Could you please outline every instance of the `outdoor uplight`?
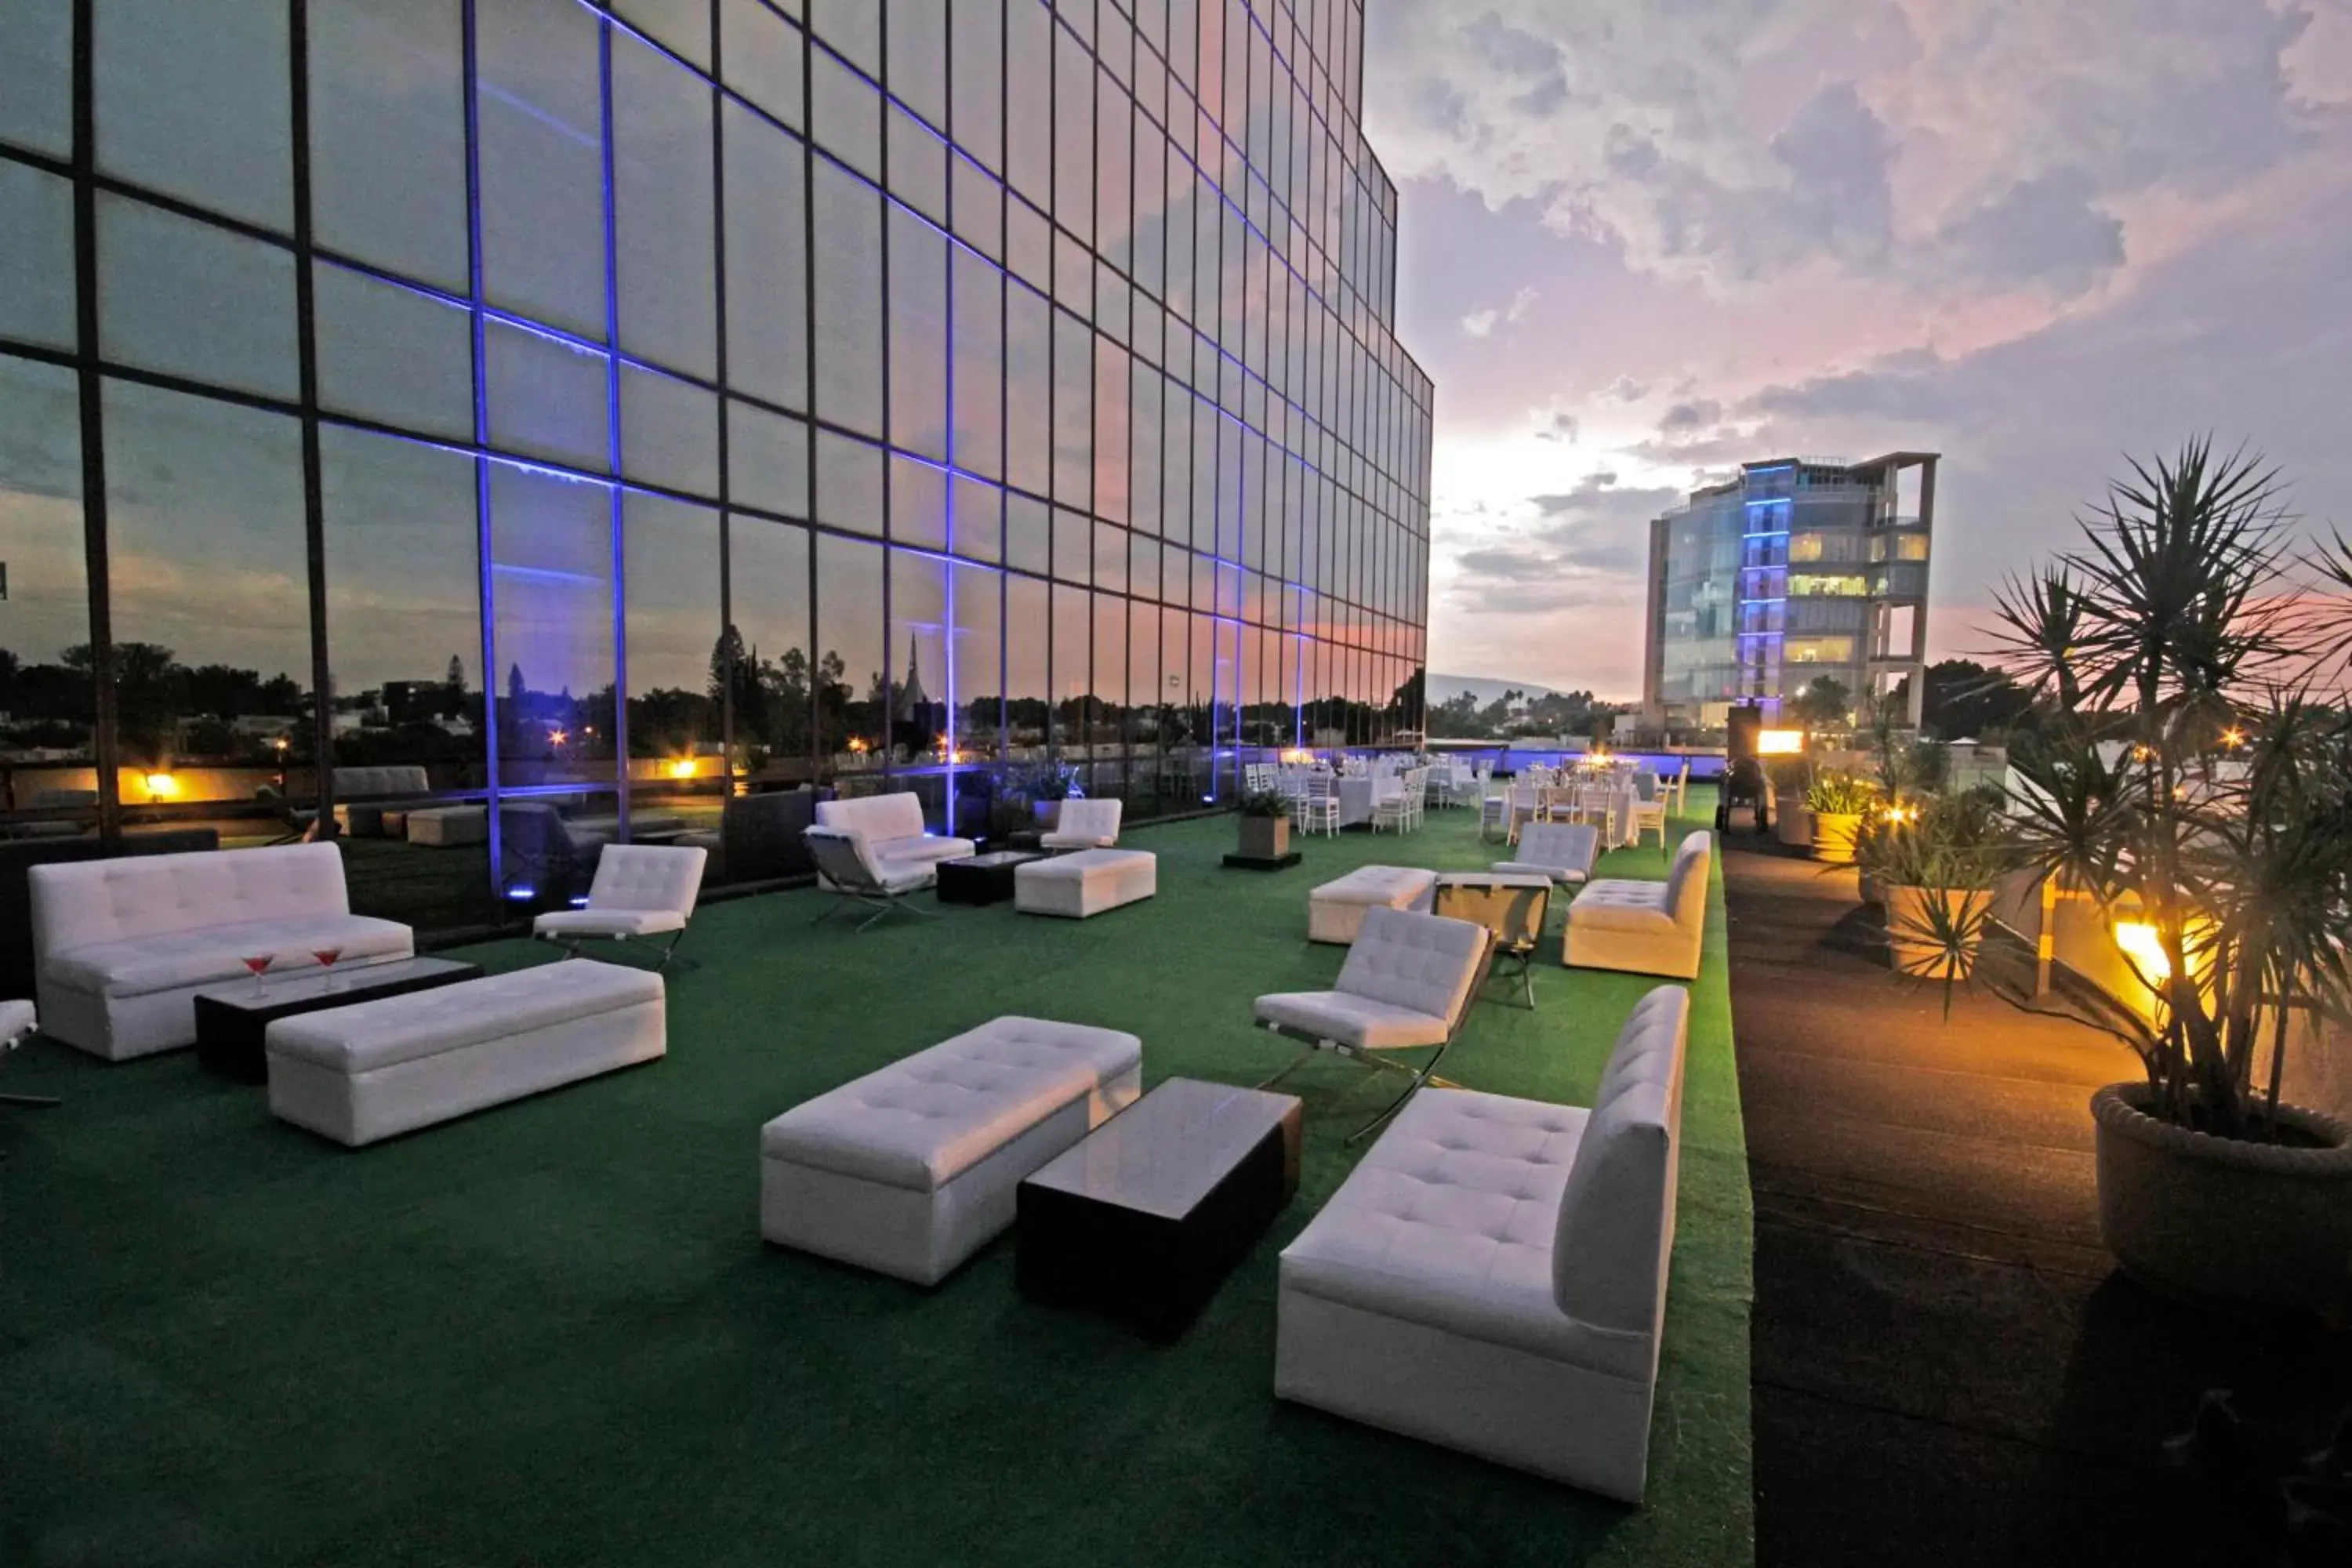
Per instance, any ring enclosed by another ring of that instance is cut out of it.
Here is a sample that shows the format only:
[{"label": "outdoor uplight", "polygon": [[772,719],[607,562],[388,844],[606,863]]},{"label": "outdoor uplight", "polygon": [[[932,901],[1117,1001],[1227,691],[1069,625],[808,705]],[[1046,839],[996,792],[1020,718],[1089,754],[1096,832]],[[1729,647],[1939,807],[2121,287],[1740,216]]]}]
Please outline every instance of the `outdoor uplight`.
[{"label": "outdoor uplight", "polygon": [[2220,736],[2221,744],[2226,749],[2234,750],[2242,748],[2246,742],[2244,731],[2240,727],[2233,725],[2224,730]]},{"label": "outdoor uplight", "polygon": [[1757,731],[1756,751],[1759,755],[1787,755],[1801,754],[1804,749],[1805,735],[1803,731],[1788,729],[1763,729]]},{"label": "outdoor uplight", "polygon": [[2170,975],[2169,963],[2156,927],[2145,921],[2119,921],[2113,925],[2113,936],[2117,947],[2133,963],[2142,977],[2152,985],[2163,984]]},{"label": "outdoor uplight", "polygon": [[674,780],[688,780],[695,776],[697,765],[692,758],[679,758],[672,761],[668,765],[668,773]]},{"label": "outdoor uplight", "polygon": [[173,775],[166,772],[154,772],[144,775],[143,784],[150,796],[155,799],[170,799],[177,796],[180,787],[179,783]]}]

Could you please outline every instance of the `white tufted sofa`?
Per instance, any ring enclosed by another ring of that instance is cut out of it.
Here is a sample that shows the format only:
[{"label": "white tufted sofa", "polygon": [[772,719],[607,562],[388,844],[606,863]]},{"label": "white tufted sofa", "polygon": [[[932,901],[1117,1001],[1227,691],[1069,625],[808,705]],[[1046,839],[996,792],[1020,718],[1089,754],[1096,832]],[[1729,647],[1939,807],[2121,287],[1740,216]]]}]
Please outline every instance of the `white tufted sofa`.
[{"label": "white tufted sofa", "polygon": [[197,990],[248,977],[242,958],[266,951],[275,954],[273,972],[315,965],[313,947],[340,945],[346,966],[406,958],[415,952],[410,927],[350,913],[340,848],[331,843],[139,857],[33,867],[29,873],[38,1005],[47,1033],[93,1054],[118,1060],[194,1044],[193,996]]},{"label": "white tufted sofa", "polygon": [[1280,1257],[1276,1394],[1633,1502],[1642,1498],[1674,1226],[1687,994],[1664,986],[1639,1003],[1622,1029],[1591,1110],[1453,1089],[1424,1089],[1407,1105],[1323,1210]]},{"label": "white tufted sofa", "polygon": [[1074,797],[1060,802],[1054,828],[1040,834],[1040,847],[1049,850],[1081,850],[1115,847],[1122,826],[1123,803],[1117,799],[1095,799]]},{"label": "white tufted sofa", "polygon": [[761,1132],[761,1230],[767,1239],[927,1285],[936,1283],[1014,1220],[1017,1184],[1139,1097],[1141,1041],[1117,1030],[1004,1016],[819,1096],[767,1122]]},{"label": "white tufted sofa", "polygon": [[1711,858],[1712,835],[1699,830],[1685,837],[1664,881],[1605,879],[1591,882],[1569,907],[1562,961],[1569,966],[1616,970],[1688,980],[1697,975],[1703,942]]},{"label": "white tufted sofa", "polygon": [[928,835],[919,798],[909,791],[817,803],[815,809],[817,825],[862,834],[871,858],[886,866],[900,863],[919,864],[971,856],[977,848],[971,839]]}]

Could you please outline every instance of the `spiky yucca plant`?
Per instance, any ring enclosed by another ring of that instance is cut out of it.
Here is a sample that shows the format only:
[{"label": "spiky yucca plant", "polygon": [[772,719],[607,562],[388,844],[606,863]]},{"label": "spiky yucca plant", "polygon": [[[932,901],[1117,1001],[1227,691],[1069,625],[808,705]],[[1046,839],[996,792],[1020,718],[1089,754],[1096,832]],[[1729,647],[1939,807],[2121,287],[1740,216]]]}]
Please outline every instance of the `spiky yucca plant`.
[{"label": "spiky yucca plant", "polygon": [[[2271,1137],[2279,1071],[2295,1016],[2345,1016],[2352,979],[2338,943],[2352,873],[2352,734],[2340,710],[2316,701],[2313,691],[2352,654],[2352,618],[2311,604],[2308,591],[2331,567],[2298,555],[2276,471],[2243,450],[2221,456],[2201,439],[2132,470],[2081,523],[2083,542],[2036,575],[2007,584],[1999,601],[2001,654],[2055,712],[2039,740],[2014,752],[2011,816],[2023,860],[2097,900],[2112,917],[2147,922],[2161,957],[2134,965],[2161,1004],[2134,1038],[2150,1080],[2152,1113],[2174,1123],[2231,1138]],[[2270,1043],[2268,1083],[2253,1082],[2263,1041]],[[2345,586],[2352,586],[2352,553],[2339,550]]]}]

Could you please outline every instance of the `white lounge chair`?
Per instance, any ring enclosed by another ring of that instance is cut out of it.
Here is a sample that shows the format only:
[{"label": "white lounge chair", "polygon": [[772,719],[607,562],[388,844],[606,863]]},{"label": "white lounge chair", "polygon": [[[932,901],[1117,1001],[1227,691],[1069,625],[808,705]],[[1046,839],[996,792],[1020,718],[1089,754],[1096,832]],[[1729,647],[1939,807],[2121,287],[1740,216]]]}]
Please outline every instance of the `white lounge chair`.
[{"label": "white lounge chair", "polygon": [[1570,907],[1563,945],[1563,962],[1569,966],[1615,970],[1688,980],[1696,977],[1700,966],[1713,837],[1706,831],[1695,831],[1684,839],[1664,880],[1601,879],[1591,882]]},{"label": "white lounge chair", "polygon": [[813,826],[803,834],[818,870],[820,888],[838,895],[811,922],[822,921],[850,903],[872,910],[856,929],[862,932],[897,910],[929,919],[938,912],[907,902],[908,896],[935,885],[937,875],[935,859],[883,859],[874,855],[864,835],[856,830]]},{"label": "white lounge chair", "polygon": [[1538,872],[1565,887],[1580,887],[1588,881],[1597,863],[1600,847],[1599,829],[1590,824],[1535,823],[1522,829],[1514,859],[1492,863],[1494,871],[1507,873]]},{"label": "white lounge chair", "polygon": [[[1255,999],[1254,1016],[1270,1029],[1303,1040],[1307,1047],[1268,1084],[1286,1075],[1316,1049],[1328,1050],[1370,1066],[1404,1072],[1410,1079],[1399,1098],[1350,1137],[1353,1142],[1381,1125],[1425,1083],[1444,1083],[1433,1075],[1467,1013],[1487,960],[1491,932],[1469,921],[1375,906],[1367,909],[1333,990],[1265,994]],[[1416,1067],[1377,1053],[1424,1048],[1433,1053]]]},{"label": "white lounge chair", "polygon": [[1097,799],[1072,797],[1059,803],[1055,828],[1040,835],[1040,847],[1051,850],[1078,850],[1115,847],[1121,828],[1122,803],[1117,799]]},{"label": "white lounge chair", "polygon": [[561,943],[576,958],[583,940],[604,939],[620,942],[667,934],[670,939],[655,968],[667,970],[696,906],[708,855],[699,847],[610,844],[602,850],[584,907],[541,915],[533,922],[533,936]]}]

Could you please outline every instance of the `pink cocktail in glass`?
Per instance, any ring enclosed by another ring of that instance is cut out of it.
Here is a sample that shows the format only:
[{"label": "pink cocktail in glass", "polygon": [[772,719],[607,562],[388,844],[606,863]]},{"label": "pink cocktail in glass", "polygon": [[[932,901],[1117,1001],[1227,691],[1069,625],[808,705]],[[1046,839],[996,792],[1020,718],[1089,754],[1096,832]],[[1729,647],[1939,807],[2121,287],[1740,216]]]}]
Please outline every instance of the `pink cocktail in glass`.
[{"label": "pink cocktail in glass", "polygon": [[325,989],[331,992],[337,989],[332,968],[341,955],[341,949],[338,946],[323,946],[312,949],[312,955],[318,961],[326,975]]},{"label": "pink cocktail in glass", "polygon": [[273,963],[275,955],[271,953],[244,956],[242,962],[254,977],[256,996],[264,994],[263,974]]}]

